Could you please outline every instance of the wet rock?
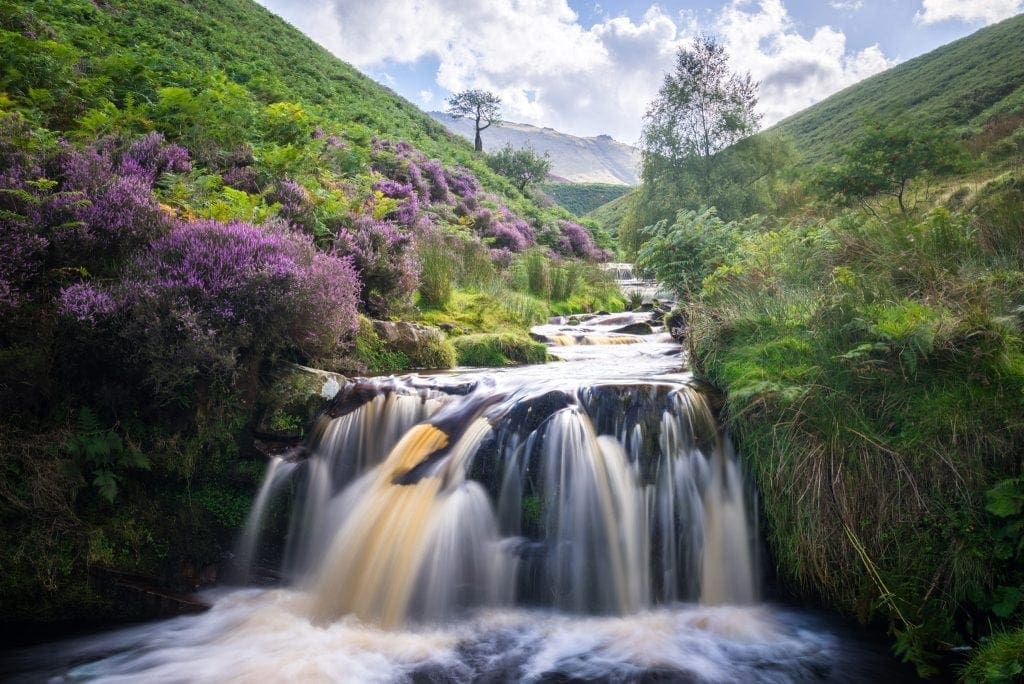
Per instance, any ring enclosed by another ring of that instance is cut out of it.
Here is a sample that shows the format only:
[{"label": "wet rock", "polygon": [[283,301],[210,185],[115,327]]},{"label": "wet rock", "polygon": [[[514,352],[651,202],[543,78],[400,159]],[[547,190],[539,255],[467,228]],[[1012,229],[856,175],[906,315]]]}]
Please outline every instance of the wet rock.
[{"label": "wet rock", "polygon": [[628,325],[636,320],[636,315],[631,313],[627,313],[619,315],[612,316],[601,321],[601,325]]},{"label": "wet rock", "polygon": [[544,335],[531,331],[529,333],[529,337],[534,340],[541,343],[548,344],[551,342],[550,338]]},{"label": "wet rock", "polygon": [[615,329],[611,332],[616,333],[634,335],[649,335],[654,333],[651,324],[644,322],[635,322]]},{"label": "wet rock", "polygon": [[668,331],[675,340],[682,342],[686,340],[689,334],[689,321],[685,310],[678,308],[669,313],[665,321],[666,327]]},{"label": "wet rock", "polygon": [[293,442],[302,438],[311,422],[347,383],[347,379],[339,374],[289,363],[281,366],[275,370],[267,387],[261,396],[262,412],[254,434],[261,440],[276,442]]}]

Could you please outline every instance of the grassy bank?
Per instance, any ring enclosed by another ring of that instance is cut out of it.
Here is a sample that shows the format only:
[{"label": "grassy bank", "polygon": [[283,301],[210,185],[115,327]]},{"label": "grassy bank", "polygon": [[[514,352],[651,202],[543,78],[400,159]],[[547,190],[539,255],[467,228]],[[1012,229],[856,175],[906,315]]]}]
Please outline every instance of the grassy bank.
[{"label": "grassy bank", "polygon": [[889,627],[898,654],[916,663],[921,674],[935,674],[942,657],[999,626],[1012,627],[1024,619],[1024,533],[1019,502],[1000,507],[1000,497],[1018,496],[1024,446],[1024,339],[1020,333],[1024,306],[1024,212],[1020,211],[1024,182],[1011,172],[969,195],[955,212],[940,206],[916,217],[875,218],[863,212],[844,213],[833,218],[735,223],[700,221],[703,263],[712,263],[689,307],[694,366],[728,393],[727,417],[760,488],[770,542],[783,575],[799,593]]}]

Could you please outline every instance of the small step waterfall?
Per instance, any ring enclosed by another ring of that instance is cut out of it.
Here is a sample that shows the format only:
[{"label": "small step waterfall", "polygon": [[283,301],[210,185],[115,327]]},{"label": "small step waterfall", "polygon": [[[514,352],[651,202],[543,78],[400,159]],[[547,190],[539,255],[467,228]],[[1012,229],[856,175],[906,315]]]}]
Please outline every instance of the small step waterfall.
[{"label": "small step waterfall", "polygon": [[388,628],[451,619],[467,609],[513,605],[545,606],[572,613],[629,614],[666,602],[697,601],[707,604],[750,604],[757,599],[754,516],[749,493],[727,436],[721,433],[704,394],[682,382],[598,384],[564,388],[542,383],[446,387],[442,382],[387,379],[351,385],[319,421],[302,462],[273,461],[240,543],[238,559],[251,564],[259,546],[261,521],[288,478],[294,480],[294,504],[282,566],[286,576],[305,589],[313,619],[325,623],[350,614]]},{"label": "small step waterfall", "polygon": [[[208,612],[37,647],[0,660],[0,679],[13,672],[16,681],[359,682],[634,682],[638,681],[735,682],[906,681],[882,649],[813,612],[759,601],[755,495],[701,385],[679,371],[681,349],[660,327],[660,314],[649,312],[561,317],[533,330],[560,362],[506,369],[463,369],[429,377],[375,378],[347,383],[315,424],[304,447],[271,462],[237,543],[235,586],[210,589]],[[630,334],[639,322],[652,326],[651,335]]]}]

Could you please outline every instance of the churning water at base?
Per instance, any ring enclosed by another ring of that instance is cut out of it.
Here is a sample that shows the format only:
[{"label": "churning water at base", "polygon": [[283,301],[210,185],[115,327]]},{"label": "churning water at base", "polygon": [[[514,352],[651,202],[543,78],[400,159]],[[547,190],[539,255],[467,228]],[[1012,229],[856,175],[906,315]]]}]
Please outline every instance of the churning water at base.
[{"label": "churning water at base", "polygon": [[[623,323],[620,316],[597,318],[574,327],[555,322],[541,333],[568,335],[575,343],[551,348],[566,361],[504,373],[478,372],[358,381],[346,386],[319,420],[301,457],[272,460],[238,544],[236,559],[240,581],[273,564],[288,588],[219,590],[209,612],[49,647],[44,661],[33,650],[18,654],[8,670],[104,681],[654,681],[859,681],[884,675],[887,662],[808,614],[759,604],[755,500],[729,439],[718,427],[707,397],[677,371],[679,349],[663,336],[629,336],[630,344],[587,344],[624,335],[608,330]],[[285,504],[291,509],[284,540],[266,532],[268,512]]]}]

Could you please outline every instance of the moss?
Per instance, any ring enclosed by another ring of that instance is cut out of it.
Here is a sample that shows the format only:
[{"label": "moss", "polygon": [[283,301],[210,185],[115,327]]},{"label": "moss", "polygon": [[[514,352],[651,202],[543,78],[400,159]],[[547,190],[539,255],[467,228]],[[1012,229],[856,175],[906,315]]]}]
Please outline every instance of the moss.
[{"label": "moss", "polygon": [[1021,681],[1024,676],[1024,626],[1014,631],[1001,632],[990,637],[972,653],[970,660],[960,673],[966,684],[1008,684]]},{"label": "moss", "polygon": [[413,354],[409,355],[410,367],[422,369],[447,369],[455,367],[458,361],[456,349],[448,339],[441,337],[427,336],[418,344]]},{"label": "moss", "polygon": [[381,373],[406,371],[413,366],[412,361],[404,353],[389,349],[377,334],[371,321],[365,317],[360,316],[359,325],[354,344],[354,358],[371,372],[377,372]]},{"label": "moss", "polygon": [[460,365],[473,366],[495,367],[546,362],[546,347],[523,335],[505,333],[499,334],[476,334],[454,338],[453,343],[457,352]]}]

